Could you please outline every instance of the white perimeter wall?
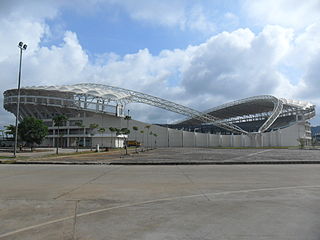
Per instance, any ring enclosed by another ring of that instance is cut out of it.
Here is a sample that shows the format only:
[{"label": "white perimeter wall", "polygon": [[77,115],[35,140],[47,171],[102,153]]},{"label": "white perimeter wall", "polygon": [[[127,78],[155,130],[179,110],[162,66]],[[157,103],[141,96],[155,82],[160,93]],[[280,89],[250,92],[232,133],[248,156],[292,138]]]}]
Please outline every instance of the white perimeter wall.
[{"label": "white perimeter wall", "polygon": [[[263,147],[286,146],[298,146],[300,143],[296,140],[300,138],[305,138],[305,128],[304,123],[298,123],[286,128],[271,132],[259,134],[243,135],[226,135],[191,132],[161,127],[152,124],[149,131],[157,134],[157,146],[160,147],[228,147]],[[139,133],[137,138],[139,142],[143,137],[145,146],[154,146],[155,136],[149,136],[148,143],[147,145],[146,130],[144,127],[146,124],[132,120],[131,119],[129,129],[130,127],[131,132],[128,138],[134,140],[135,138],[134,131],[132,134],[132,126],[136,126],[145,131],[144,137]]]},{"label": "white perimeter wall", "polygon": [[[191,132],[173,129],[169,129],[162,127],[151,125],[149,132],[157,133],[157,146],[160,147],[273,147],[277,146],[281,147],[294,146],[299,146],[298,138],[305,138],[305,130],[304,123],[297,123],[289,127],[275,131],[260,134],[242,135],[226,135]],[[154,146],[155,137],[149,137],[149,142],[148,146]],[[136,124],[143,128],[145,124],[132,121],[132,124]],[[134,134],[130,133],[129,139],[134,139]],[[144,141],[144,145],[147,146],[146,135]],[[138,137],[139,142],[142,137]]]},{"label": "white perimeter wall", "polygon": [[[83,122],[85,126],[89,126],[91,123],[95,123],[99,124],[99,127],[104,127],[107,131],[103,134],[104,142],[101,138],[101,136],[95,129],[95,135],[93,138],[93,145],[104,143],[103,145],[109,146],[115,144],[111,144],[111,133],[108,127],[123,128],[130,128],[129,140],[136,140],[146,147],[152,147],[156,145],[158,147],[261,147],[284,146],[298,146],[299,142],[296,139],[305,137],[305,123],[303,122],[297,123],[289,127],[279,130],[267,133],[246,135],[226,135],[191,132],[166,128],[133,120],[128,121],[118,117],[102,114],[94,114],[94,116],[89,118],[84,118]],[[138,131],[133,131],[133,126],[138,127]],[[150,135],[151,132],[157,134],[157,137]],[[146,126],[150,126],[149,130]],[[122,142],[118,144],[122,146]]]}]

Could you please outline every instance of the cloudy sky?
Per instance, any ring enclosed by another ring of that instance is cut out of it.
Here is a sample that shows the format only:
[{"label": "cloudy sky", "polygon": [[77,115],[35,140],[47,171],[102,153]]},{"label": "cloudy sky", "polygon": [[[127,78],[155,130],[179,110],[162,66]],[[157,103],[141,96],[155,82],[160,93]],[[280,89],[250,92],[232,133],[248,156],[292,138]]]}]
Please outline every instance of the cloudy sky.
[{"label": "cloudy sky", "polygon": [[[17,86],[19,51],[17,44],[21,40],[29,45],[23,56],[22,86],[70,84],[88,82],[108,84],[135,90],[161,97],[200,110],[204,110],[232,100],[263,94],[271,94],[275,96],[309,101],[320,106],[320,0],[247,0],[160,0],[79,0],[75,1],[59,0],[0,0],[0,105],[3,106],[3,91]],[[129,105],[133,118],[150,122],[169,122],[177,119],[177,115],[142,105]],[[0,127],[13,122],[13,115],[0,108]],[[311,122],[319,126],[319,117]]]}]

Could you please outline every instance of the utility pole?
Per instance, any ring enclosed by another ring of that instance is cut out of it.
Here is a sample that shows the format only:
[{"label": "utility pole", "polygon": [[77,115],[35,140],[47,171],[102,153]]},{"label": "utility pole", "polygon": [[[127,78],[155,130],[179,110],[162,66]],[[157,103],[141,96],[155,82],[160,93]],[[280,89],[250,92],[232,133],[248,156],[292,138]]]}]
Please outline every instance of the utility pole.
[{"label": "utility pole", "polygon": [[16,157],[17,148],[18,136],[18,122],[20,111],[19,113],[20,103],[20,92],[21,78],[21,74],[22,56],[22,51],[27,49],[27,45],[22,42],[19,42],[18,46],[20,49],[20,58],[19,67],[18,84],[17,101],[16,122],[15,120],[15,133],[14,150],[14,157]]}]

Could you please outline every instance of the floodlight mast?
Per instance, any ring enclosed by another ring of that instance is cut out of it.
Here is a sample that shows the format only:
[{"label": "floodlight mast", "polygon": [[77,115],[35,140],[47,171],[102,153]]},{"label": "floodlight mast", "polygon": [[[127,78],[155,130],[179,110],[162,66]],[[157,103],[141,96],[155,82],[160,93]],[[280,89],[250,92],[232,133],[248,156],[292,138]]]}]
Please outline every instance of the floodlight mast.
[{"label": "floodlight mast", "polygon": [[18,46],[20,49],[20,56],[19,67],[18,84],[17,104],[16,118],[15,125],[15,133],[14,150],[14,157],[16,157],[17,148],[18,136],[18,122],[19,116],[20,98],[20,92],[21,78],[21,74],[22,56],[22,51],[27,49],[27,44],[22,43],[24,42],[19,42]]}]

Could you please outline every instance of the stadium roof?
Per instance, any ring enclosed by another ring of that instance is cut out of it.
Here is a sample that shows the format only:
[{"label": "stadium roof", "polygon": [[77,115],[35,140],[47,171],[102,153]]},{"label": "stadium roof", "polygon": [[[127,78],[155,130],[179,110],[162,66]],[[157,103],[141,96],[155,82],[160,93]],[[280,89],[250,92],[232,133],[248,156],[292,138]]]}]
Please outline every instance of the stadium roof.
[{"label": "stadium roof", "polygon": [[295,114],[299,112],[304,115],[305,119],[309,119],[315,115],[315,106],[310,103],[299,101],[284,99],[268,95],[257,96],[235,101],[215,107],[203,112],[160,98],[132,90],[100,84],[82,83],[83,84],[53,86],[39,86],[25,87],[24,89],[66,92],[84,96],[90,96],[99,100],[100,99],[106,100],[109,102],[114,101],[118,104],[126,104],[132,102],[142,103],[154,106],[187,116],[189,118],[179,123],[209,123],[236,133],[248,133],[233,123],[242,119],[248,119],[253,116],[260,116],[265,118],[266,120],[262,126],[260,127],[258,132],[263,132],[267,130],[279,116],[287,114]]},{"label": "stadium roof", "polygon": [[97,84],[77,84],[73,85],[64,85],[56,86],[58,85],[50,86],[37,86],[25,87],[26,89],[43,90],[51,90],[65,92],[71,92],[77,94],[85,95],[89,95],[106,99],[117,101],[131,97],[130,96],[130,94],[111,88],[106,87],[105,85]]},{"label": "stadium roof", "polygon": [[[258,132],[263,132],[269,129],[269,128],[275,121],[278,117],[282,116],[295,115],[299,114],[304,116],[305,119],[309,119],[315,116],[315,105],[307,102],[274,97],[270,95],[260,95],[231,102],[209,109],[204,112],[207,114],[213,116],[219,119],[223,119],[224,121],[235,122],[247,121],[252,118],[265,118],[267,119],[264,124],[260,127]],[[187,124],[195,125],[201,123],[196,119],[189,118],[175,124]]]}]

